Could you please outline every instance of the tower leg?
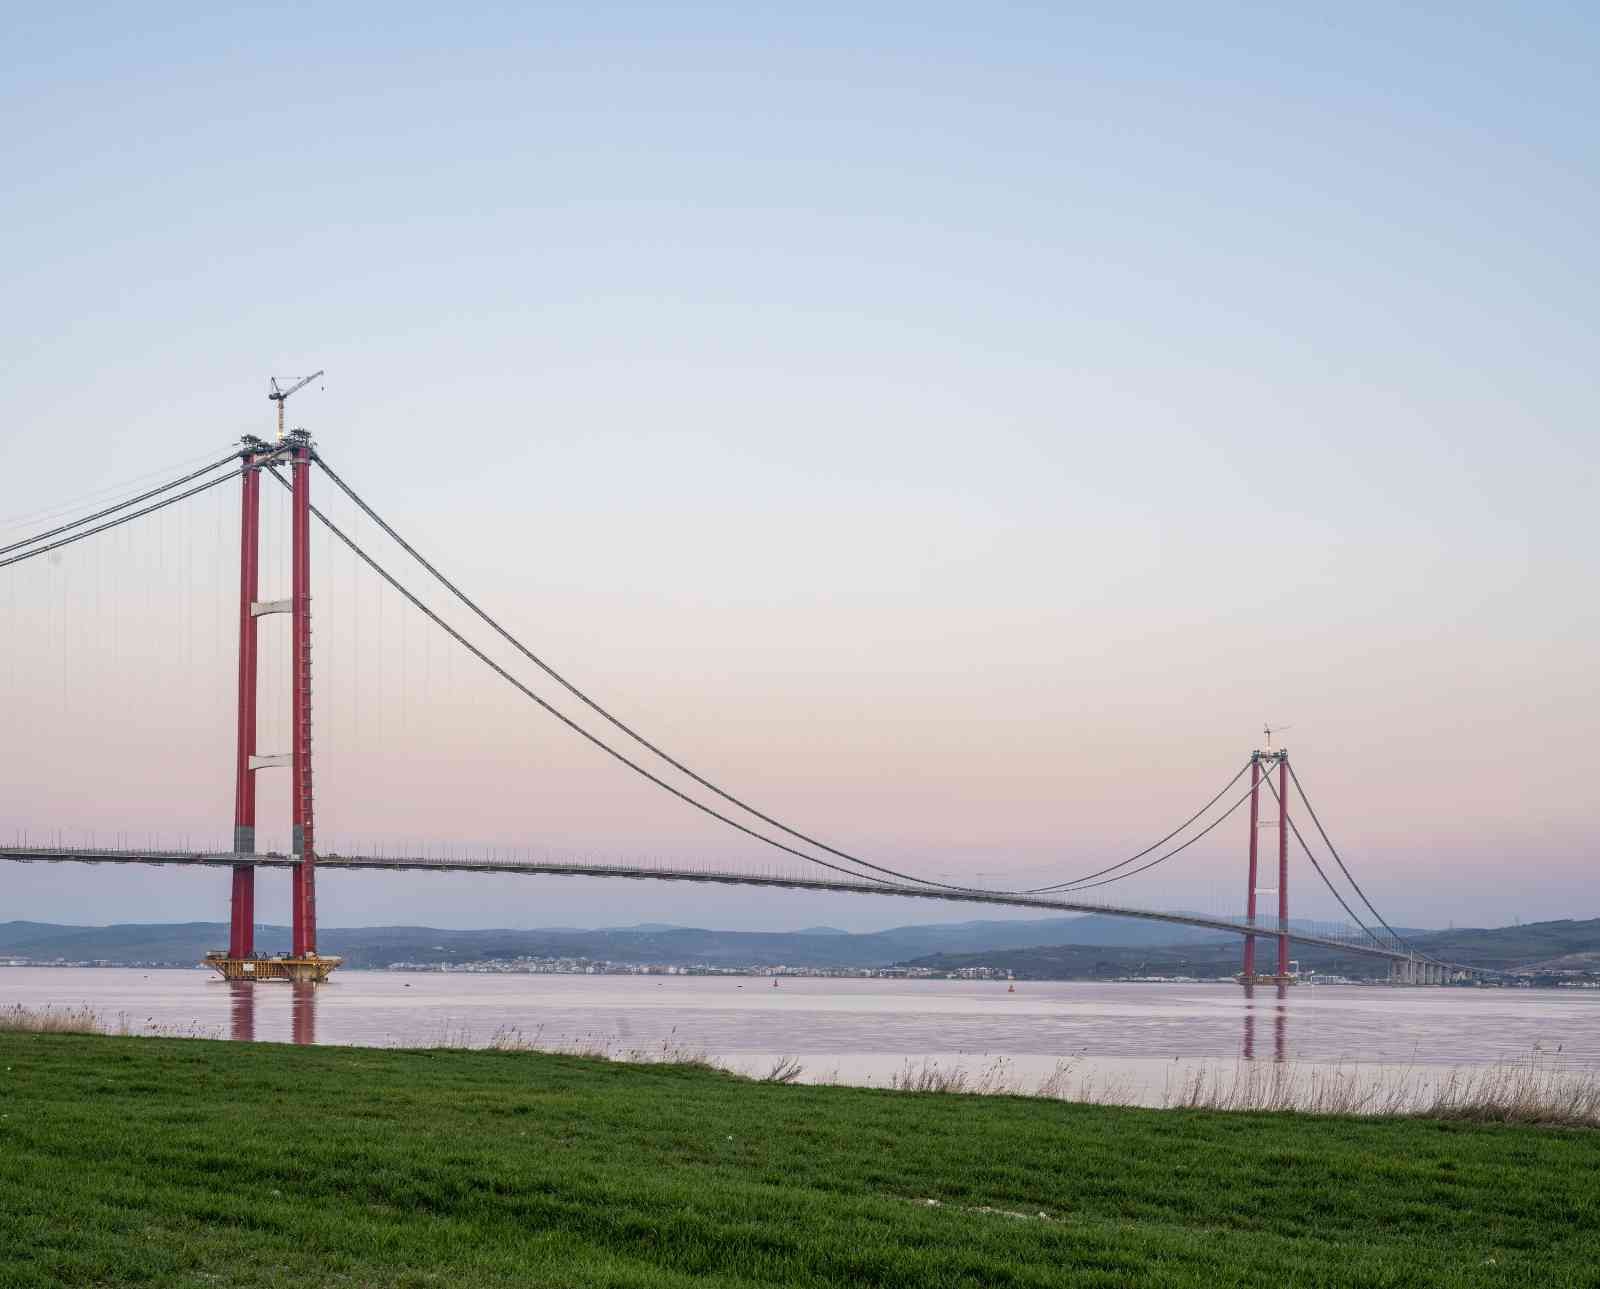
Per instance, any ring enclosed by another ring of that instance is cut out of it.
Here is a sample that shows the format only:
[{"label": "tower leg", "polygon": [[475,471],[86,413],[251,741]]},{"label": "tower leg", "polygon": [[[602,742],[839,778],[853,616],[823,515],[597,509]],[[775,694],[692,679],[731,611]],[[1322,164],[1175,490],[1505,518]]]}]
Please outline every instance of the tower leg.
[{"label": "tower leg", "polygon": [[229,958],[248,958],[253,956],[254,896],[255,868],[251,865],[236,865],[233,870],[230,916]]},{"label": "tower leg", "polygon": [[[1261,770],[1259,758],[1253,753],[1251,764],[1250,825],[1248,849],[1247,924],[1254,927],[1257,916],[1259,797]],[[1247,935],[1244,942],[1242,974],[1247,988],[1254,979],[1256,942],[1254,935]]]},{"label": "tower leg", "polygon": [[292,777],[291,800],[293,849],[300,859],[294,869],[292,897],[293,951],[296,958],[316,953],[315,874],[315,850],[312,781],[311,700],[310,556],[309,505],[310,447],[304,443],[295,450],[293,466],[292,535],[292,613],[293,657],[291,694],[293,742],[291,760]]},{"label": "tower leg", "polygon": [[[239,641],[235,805],[233,850],[237,855],[255,853],[255,781],[249,762],[256,749],[257,697],[257,620],[251,609],[259,590],[259,470],[254,468],[254,456],[247,454],[243,458],[241,506]],[[247,863],[233,868],[230,915],[229,957],[238,959],[253,956],[255,866]]]},{"label": "tower leg", "polygon": [[1288,776],[1287,751],[1280,751],[1278,767],[1279,781],[1278,862],[1278,922],[1279,926],[1277,964],[1277,974],[1280,979],[1287,977],[1289,965],[1288,843]]}]

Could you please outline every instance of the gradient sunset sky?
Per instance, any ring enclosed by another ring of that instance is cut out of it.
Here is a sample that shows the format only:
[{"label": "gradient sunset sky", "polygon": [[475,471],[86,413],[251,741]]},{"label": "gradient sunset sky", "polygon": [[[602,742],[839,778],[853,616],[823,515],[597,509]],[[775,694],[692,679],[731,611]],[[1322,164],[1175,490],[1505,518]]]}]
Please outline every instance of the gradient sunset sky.
[{"label": "gradient sunset sky", "polygon": [[[1172,828],[1224,783],[1276,721],[1333,839],[1391,921],[1432,925],[1598,916],[1597,442],[1600,12],[1590,5],[592,6],[324,6],[292,11],[52,6],[5,18],[4,370],[0,545],[272,425],[266,377],[328,370],[289,406],[337,469],[545,658],[696,768],[834,845],[939,879],[1035,884],[1114,861]],[[0,573],[0,835],[223,839],[231,827],[237,498],[232,485],[165,516]],[[318,535],[318,793],[324,842],[459,843],[612,857],[765,864],[753,846],[636,782],[461,656]],[[849,926],[993,916],[959,906],[629,883],[347,876],[323,882],[322,924]],[[0,865],[0,921],[223,920],[225,876]],[[1245,827],[1240,818],[1129,889],[1132,902],[1219,908],[1242,900]],[[276,621],[265,634],[263,751],[281,750],[286,668]],[[262,846],[282,844],[283,782],[262,780]],[[261,917],[287,920],[286,881],[262,879]],[[271,500],[268,581],[281,569],[281,502]],[[1299,874],[1307,916],[1334,915]]]}]

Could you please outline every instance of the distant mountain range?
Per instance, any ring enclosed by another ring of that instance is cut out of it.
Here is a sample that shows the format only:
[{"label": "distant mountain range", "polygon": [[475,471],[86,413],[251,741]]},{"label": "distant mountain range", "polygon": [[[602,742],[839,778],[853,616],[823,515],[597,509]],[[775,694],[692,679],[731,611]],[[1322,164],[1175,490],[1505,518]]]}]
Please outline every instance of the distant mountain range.
[{"label": "distant mountain range", "polygon": [[[723,966],[878,967],[933,953],[967,953],[1063,944],[1137,947],[1234,940],[1224,933],[1096,916],[1024,921],[976,921],[954,924],[912,925],[859,935],[824,926],[793,932],[724,931],[656,924],[586,930],[570,928],[455,930],[422,927],[320,928],[320,943],[355,967],[383,967],[395,962],[440,963],[525,957],[578,957],[628,963]],[[227,925],[220,923],[139,924],[81,927],[32,922],[0,923],[0,957],[118,963],[194,963],[208,950],[227,944]],[[289,928],[263,925],[255,932],[258,951],[271,954],[289,949]]]},{"label": "distant mountain range", "polygon": [[[911,959],[904,965],[941,972],[982,966],[1011,973],[1020,979],[1064,979],[1109,978],[1133,975],[1190,975],[1208,977],[1231,974],[1239,969],[1240,949],[1238,937],[1228,936],[1183,944],[1131,946],[1067,944],[957,953],[941,952]],[[1444,961],[1509,971],[1537,978],[1600,979],[1600,919],[1557,921],[1493,929],[1456,929],[1440,932],[1397,928],[1419,952]],[[1302,969],[1361,978],[1385,976],[1388,968],[1382,959],[1309,945],[1291,945],[1291,953]],[[1275,947],[1268,938],[1258,948],[1258,961],[1272,962]]]},{"label": "distant mountain range", "polygon": [[[944,970],[987,965],[1026,978],[1089,978],[1133,974],[1223,975],[1237,969],[1239,939],[1230,933],[1100,916],[912,925],[859,935],[824,926],[793,932],[726,931],[658,924],[588,930],[569,928],[456,930],[422,927],[322,928],[320,942],[356,968],[381,968],[397,962],[437,964],[520,958],[583,958],[621,963],[728,967],[860,968],[905,965]],[[87,927],[16,921],[0,924],[0,959],[188,966],[227,941],[227,926],[220,923],[134,924]],[[1600,919],[1557,921],[1502,928],[1441,931],[1401,930],[1420,950],[1447,960],[1508,970],[1600,972]],[[1383,972],[1381,961],[1298,945],[1294,951],[1303,966],[1355,975]],[[256,933],[259,952],[288,951],[289,928],[263,925]]]}]

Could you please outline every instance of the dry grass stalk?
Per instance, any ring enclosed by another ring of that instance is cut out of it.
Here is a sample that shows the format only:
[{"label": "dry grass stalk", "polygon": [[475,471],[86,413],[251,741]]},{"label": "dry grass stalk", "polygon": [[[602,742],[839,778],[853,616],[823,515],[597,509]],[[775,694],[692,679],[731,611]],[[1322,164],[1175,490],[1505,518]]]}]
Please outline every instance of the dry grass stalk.
[{"label": "dry grass stalk", "polygon": [[1289,1063],[1238,1062],[1233,1068],[1204,1067],[1184,1072],[1163,1098],[1164,1107],[1239,1112],[1290,1112],[1323,1115],[1403,1117],[1558,1126],[1600,1127],[1600,1072],[1571,1069],[1535,1054],[1529,1060],[1468,1069],[1456,1068],[1437,1074],[1414,1066],[1394,1069],[1352,1067],[1306,1068]]},{"label": "dry grass stalk", "polygon": [[1600,1127],[1600,1077],[1596,1073],[1572,1071],[1536,1058],[1525,1062],[1467,1071],[1455,1070],[1433,1089],[1432,1098],[1416,1112],[1427,1118],[1559,1126]]},{"label": "dry grass stalk", "polygon": [[977,1095],[1018,1095],[1023,1093],[1021,1082],[1006,1058],[1000,1056],[974,1072],[961,1065],[942,1066],[934,1058],[924,1058],[919,1062],[907,1059],[902,1069],[891,1075],[889,1087],[901,1091]]},{"label": "dry grass stalk", "polygon": [[125,1014],[121,1016],[115,1029],[103,1025],[97,1013],[88,1004],[30,1009],[18,1003],[0,1010],[0,1032],[11,1032],[53,1034],[75,1033],[80,1034],[127,1034],[131,1033]]},{"label": "dry grass stalk", "polygon": [[[485,1046],[491,1051],[532,1052],[573,1056],[593,1060],[633,1064],[661,1064],[690,1065],[708,1069],[724,1068],[701,1047],[691,1047],[678,1040],[674,1029],[659,1045],[624,1047],[613,1037],[591,1032],[564,1039],[546,1040],[542,1024],[528,1034],[516,1027],[503,1026],[494,1032]],[[448,1034],[453,1041],[438,1046],[472,1047],[470,1031],[462,1029]]]},{"label": "dry grass stalk", "polygon": [[87,1034],[122,1037],[215,1038],[220,1036],[218,1031],[195,1023],[181,1024],[158,1023],[149,1017],[142,1027],[134,1026],[126,1012],[119,1012],[115,1021],[107,1022],[88,1004],[69,1006],[47,1006],[35,1009],[15,1004],[0,1009],[0,1032],[51,1034]]},{"label": "dry grass stalk", "polygon": [[778,1056],[766,1073],[757,1079],[761,1082],[787,1084],[797,1082],[804,1072],[804,1067],[797,1058],[790,1056]]}]

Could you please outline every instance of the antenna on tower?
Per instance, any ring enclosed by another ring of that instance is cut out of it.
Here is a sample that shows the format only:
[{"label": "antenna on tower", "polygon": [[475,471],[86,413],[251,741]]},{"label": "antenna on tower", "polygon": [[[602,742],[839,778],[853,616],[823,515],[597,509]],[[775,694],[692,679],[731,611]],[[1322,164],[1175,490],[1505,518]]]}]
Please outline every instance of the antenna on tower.
[{"label": "antenna on tower", "polygon": [[288,397],[318,378],[325,375],[325,371],[319,370],[311,375],[301,378],[270,378],[269,399],[277,403],[277,439],[281,443],[285,436],[284,413],[284,405]]},{"label": "antenna on tower", "polygon": [[1264,723],[1263,730],[1266,740],[1266,750],[1270,753],[1272,750],[1272,741],[1274,733],[1280,733],[1295,728],[1291,725],[1285,723],[1275,727]]}]

